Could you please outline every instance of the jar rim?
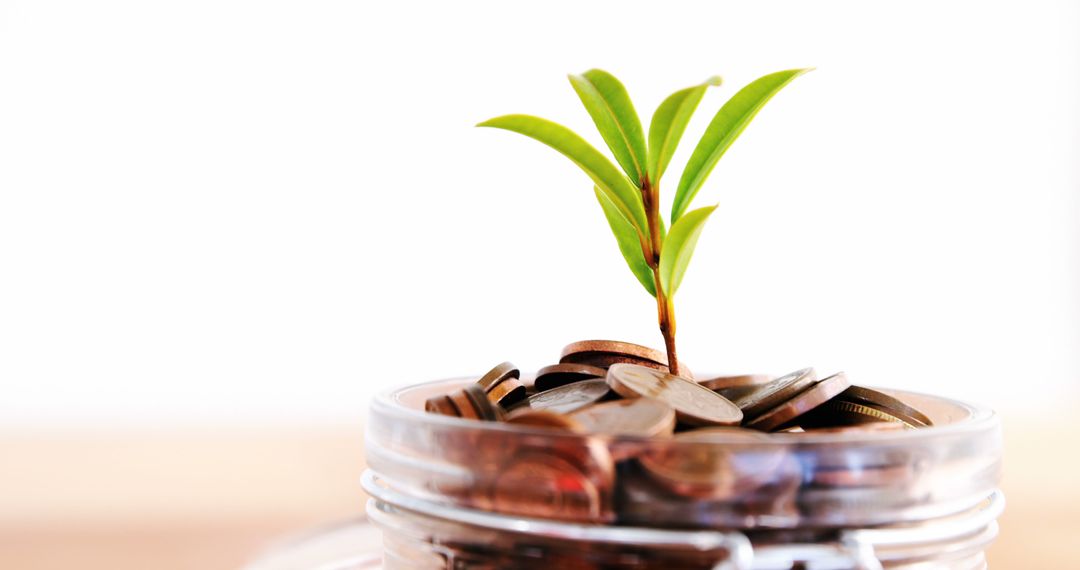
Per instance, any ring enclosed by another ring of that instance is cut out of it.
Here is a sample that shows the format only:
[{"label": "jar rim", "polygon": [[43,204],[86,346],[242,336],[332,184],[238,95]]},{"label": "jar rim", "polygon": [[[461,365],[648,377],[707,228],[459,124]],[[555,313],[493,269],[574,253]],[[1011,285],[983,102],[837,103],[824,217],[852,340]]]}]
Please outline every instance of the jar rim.
[{"label": "jar rim", "polygon": [[[949,406],[966,416],[953,421],[920,428],[883,432],[787,432],[763,433],[763,438],[755,446],[779,445],[787,447],[796,444],[834,444],[866,443],[885,444],[892,442],[908,443],[945,436],[961,435],[996,429],[1000,426],[1000,417],[996,412],[987,407],[950,398],[915,391],[869,386],[870,388],[908,399],[914,398]],[[463,386],[474,381],[474,377],[453,377],[444,379],[414,383],[383,391],[373,398],[371,406],[373,411],[397,417],[403,421],[467,428],[496,433],[514,433],[550,436],[553,430],[547,428],[498,422],[483,422],[427,412],[420,407],[422,400],[414,408],[403,401],[410,393],[443,385],[449,390]],[[677,444],[702,445],[698,442],[677,442],[668,437],[660,436],[560,433],[560,436],[587,438],[607,443],[622,442],[633,444],[664,442],[668,445]],[[740,440],[725,441],[723,434],[716,434],[715,444],[740,444]]]}]

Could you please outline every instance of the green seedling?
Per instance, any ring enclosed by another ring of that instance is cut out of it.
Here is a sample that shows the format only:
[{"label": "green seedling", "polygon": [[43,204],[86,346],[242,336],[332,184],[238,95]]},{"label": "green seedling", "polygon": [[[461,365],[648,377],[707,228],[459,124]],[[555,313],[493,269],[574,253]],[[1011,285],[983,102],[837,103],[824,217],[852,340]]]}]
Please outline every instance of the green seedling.
[{"label": "green seedling", "polygon": [[598,129],[619,167],[573,131],[556,123],[538,117],[517,114],[495,117],[477,126],[500,128],[529,136],[559,151],[585,172],[593,182],[594,191],[627,265],[647,292],[656,298],[659,326],[664,339],[670,372],[679,374],[675,337],[676,325],[673,298],[682,281],[703,227],[717,205],[686,211],[721,157],[768,101],[787,84],[810,69],[794,69],[767,74],[742,88],[718,110],[684,168],[673,199],[668,230],[660,214],[660,183],[690,119],[709,87],[722,84],[718,77],[678,91],[666,98],[653,113],[647,136],[624,85],[609,73],[595,68],[580,75],[569,75],[569,80]]}]

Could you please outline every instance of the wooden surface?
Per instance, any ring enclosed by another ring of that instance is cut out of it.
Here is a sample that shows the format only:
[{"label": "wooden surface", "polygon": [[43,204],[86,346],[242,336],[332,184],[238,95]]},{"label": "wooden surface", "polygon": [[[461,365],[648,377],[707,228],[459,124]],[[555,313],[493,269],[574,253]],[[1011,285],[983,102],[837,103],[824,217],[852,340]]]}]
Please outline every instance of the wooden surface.
[{"label": "wooden surface", "polygon": [[[363,499],[358,482],[362,466],[362,435],[359,426],[338,428],[249,431],[227,430],[142,433],[108,432],[0,433],[0,568],[39,570],[79,569],[84,570],[193,570],[234,569],[283,537],[324,523],[345,519],[362,511]],[[1073,457],[1075,432],[1045,422],[1007,419],[1005,490],[1009,505],[1001,521],[1002,535],[989,553],[994,568],[1080,568],[1080,555],[1071,543],[1080,533],[1080,492],[1075,481],[1080,464]]]},{"label": "wooden surface", "polygon": [[363,465],[362,432],[358,425],[323,429],[225,430],[183,430],[133,434],[125,432],[0,433],[0,569],[59,570],[200,570],[233,569],[287,535],[321,524],[354,516],[363,511],[364,497],[358,485]]}]

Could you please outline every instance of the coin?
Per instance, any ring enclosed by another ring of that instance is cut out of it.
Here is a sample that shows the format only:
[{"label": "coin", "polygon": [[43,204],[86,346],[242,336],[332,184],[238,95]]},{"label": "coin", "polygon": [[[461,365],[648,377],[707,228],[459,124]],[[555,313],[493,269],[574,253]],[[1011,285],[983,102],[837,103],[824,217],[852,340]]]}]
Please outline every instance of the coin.
[{"label": "coin", "polygon": [[914,428],[919,426],[911,424],[899,417],[873,407],[841,400],[838,398],[824,404],[818,408],[800,418],[800,423],[807,429],[826,427],[852,426],[879,422],[891,422]]},{"label": "coin", "polygon": [[604,378],[577,382],[534,394],[514,408],[523,407],[539,410],[548,410],[556,413],[567,414],[599,401],[610,393],[610,389]]},{"label": "coin", "polygon": [[[660,478],[648,472],[638,461],[626,462],[619,468],[619,486],[616,491],[619,525],[659,528],[734,528],[753,529],[767,527],[772,529],[796,526],[799,519],[797,499],[801,478],[798,461],[787,453],[787,459],[781,460],[777,467],[769,469],[769,474],[760,476],[761,487],[751,474],[748,481],[733,485],[722,483],[718,486],[706,481],[700,486],[679,487],[682,492],[677,492]],[[672,566],[654,566],[658,568],[713,568],[709,562],[698,565]],[[739,471],[749,474],[760,467],[749,463]],[[747,444],[746,448],[757,448],[756,444]]]},{"label": "coin", "polygon": [[592,378],[602,378],[606,376],[606,369],[584,364],[568,363],[561,363],[548,366],[540,369],[536,374],[534,385],[537,391],[543,391],[571,383]]},{"label": "coin", "polygon": [[492,485],[490,495],[494,510],[502,513],[549,519],[556,519],[587,522],[601,518],[603,513],[601,490],[595,482],[572,463],[555,454],[531,451],[516,456],[501,468]]},{"label": "coin", "polygon": [[520,370],[512,362],[502,362],[483,375],[477,382],[485,392],[489,392],[495,385],[508,378],[520,379]]},{"label": "coin", "polygon": [[770,431],[789,424],[802,415],[832,399],[848,388],[850,383],[846,376],[841,372],[817,382],[812,386],[747,423],[747,427],[764,431]]},{"label": "coin", "polygon": [[500,419],[502,414],[501,410],[495,406],[479,385],[468,385],[463,390],[480,419],[487,421],[496,421]]},{"label": "coin", "polygon": [[660,400],[674,409],[679,421],[691,425],[738,425],[742,418],[742,412],[730,401],[691,380],[650,368],[625,363],[613,365],[608,371],[606,379],[609,386],[618,394],[627,398],[648,397]]},{"label": "coin", "polygon": [[746,374],[744,375],[728,375],[699,380],[698,383],[707,388],[724,394],[724,391],[739,389],[753,388],[767,384],[775,379],[771,375],[763,374]]},{"label": "coin", "polygon": [[[560,363],[572,363],[585,364],[605,369],[615,364],[624,363],[638,365],[668,371],[666,354],[658,350],[636,344],[618,341],[596,340],[573,342],[562,349]],[[679,366],[681,375],[687,378],[694,378],[692,373],[681,360]]]},{"label": "coin", "polygon": [[759,432],[742,428],[726,427],[713,427],[676,434],[670,443],[642,456],[639,461],[647,473],[675,493],[690,497],[722,499],[731,498],[759,487],[769,481],[786,456],[786,450],[770,441],[768,436]]},{"label": "coin", "polygon": [[[633,364],[667,372],[670,370],[667,365],[640,358],[620,354],[608,353],[579,353],[573,356],[575,362],[579,362],[606,370],[616,364]],[[680,375],[685,378],[692,379],[694,378],[692,371],[683,363],[680,360]]]},{"label": "coin", "polygon": [[676,420],[675,411],[664,402],[649,398],[634,398],[591,405],[568,416],[581,424],[587,432],[611,435],[623,435],[646,436],[669,435],[674,431]]},{"label": "coin", "polygon": [[525,399],[527,394],[525,386],[518,380],[513,378],[505,378],[492,386],[487,392],[487,398],[492,402],[504,407],[509,407]]},{"label": "coin", "polygon": [[511,424],[553,428],[569,431],[584,432],[585,427],[571,416],[560,414],[547,410],[521,407],[508,414],[505,421]]},{"label": "coin", "polygon": [[450,416],[459,417],[460,414],[453,402],[448,395],[442,394],[427,399],[425,403],[425,411]]},{"label": "coin", "polygon": [[460,389],[450,393],[448,396],[459,413],[460,417],[468,419],[480,419],[480,414],[464,389]]},{"label": "coin", "polygon": [[758,388],[734,401],[748,419],[752,419],[759,415],[792,398],[805,389],[811,386],[816,380],[816,373],[813,368],[804,368],[788,374]]},{"label": "coin", "polygon": [[509,406],[521,401],[526,397],[526,387],[519,381],[520,371],[512,362],[503,362],[493,368],[481,377],[476,384],[482,388],[492,402],[504,406]]},{"label": "coin", "polygon": [[859,386],[851,386],[837,397],[841,400],[872,407],[901,419],[906,423],[922,427],[932,425],[931,421],[925,414],[894,397],[876,390]]},{"label": "coin", "polygon": [[572,362],[572,360],[561,360],[579,353],[607,353],[627,355],[661,364],[666,363],[666,355],[661,351],[640,345],[626,342],[602,340],[586,340],[568,344],[562,349],[560,362]]}]

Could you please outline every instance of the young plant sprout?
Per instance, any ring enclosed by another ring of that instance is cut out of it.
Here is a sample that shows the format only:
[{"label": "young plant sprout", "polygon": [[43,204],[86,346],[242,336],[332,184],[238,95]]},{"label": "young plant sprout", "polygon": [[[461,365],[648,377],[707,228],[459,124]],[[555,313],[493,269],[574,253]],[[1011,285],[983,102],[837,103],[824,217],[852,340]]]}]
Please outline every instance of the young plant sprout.
[{"label": "young plant sprout", "polygon": [[665,342],[669,371],[676,375],[680,374],[675,341],[676,325],[673,298],[683,278],[704,224],[717,205],[686,211],[718,161],[765,104],[782,88],[809,69],[793,69],[765,75],[744,87],[720,108],[689,158],[676,189],[667,229],[659,211],[661,179],[695,110],[708,87],[721,85],[718,77],[671,94],[654,112],[647,137],[624,85],[610,73],[596,69],[568,77],[622,171],[605,156],[570,129],[545,119],[519,114],[500,116],[478,124],[513,131],[533,138],[564,154],[593,180],[594,191],[629,268],[648,293],[656,298],[659,326]]}]

